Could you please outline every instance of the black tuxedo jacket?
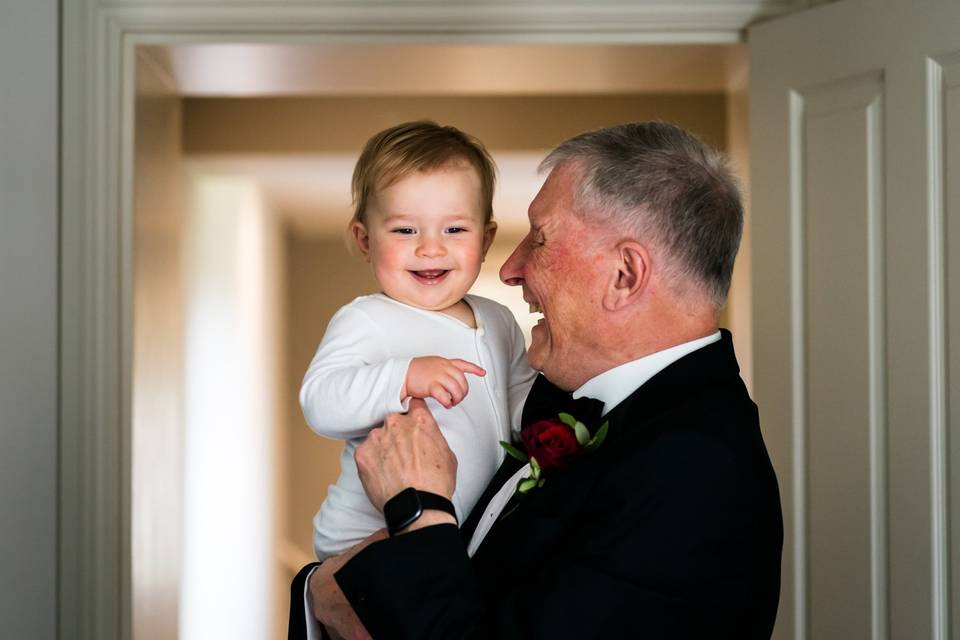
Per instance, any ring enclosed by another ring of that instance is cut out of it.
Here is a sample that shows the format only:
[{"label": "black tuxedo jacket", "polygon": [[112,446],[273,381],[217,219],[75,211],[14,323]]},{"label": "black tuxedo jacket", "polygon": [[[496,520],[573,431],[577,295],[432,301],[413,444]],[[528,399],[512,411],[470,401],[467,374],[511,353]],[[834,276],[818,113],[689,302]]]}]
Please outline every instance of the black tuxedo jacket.
[{"label": "black tuxedo jacket", "polygon": [[[336,579],[373,638],[542,638],[617,637],[658,638],[770,638],[777,610],[783,530],[777,482],[760,433],[757,411],[742,382],[728,331],[719,340],[669,365],[606,415],[610,429],[603,444],[567,469],[551,473],[543,487],[533,490],[513,512],[495,524],[473,558],[467,557],[465,536],[453,525],[435,525],[371,545],[336,573]],[[468,536],[490,498],[518,467],[509,456],[463,528]],[[294,588],[293,610],[302,610],[302,583]]]}]

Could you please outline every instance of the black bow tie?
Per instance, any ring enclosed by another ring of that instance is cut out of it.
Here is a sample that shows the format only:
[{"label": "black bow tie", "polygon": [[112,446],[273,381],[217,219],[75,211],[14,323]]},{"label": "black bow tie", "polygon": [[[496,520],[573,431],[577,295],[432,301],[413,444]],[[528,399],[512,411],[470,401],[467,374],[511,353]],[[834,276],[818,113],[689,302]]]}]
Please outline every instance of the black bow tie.
[{"label": "black bow tie", "polygon": [[524,405],[522,413],[521,426],[525,427],[540,420],[555,418],[562,412],[568,413],[584,424],[592,431],[598,428],[604,405],[602,401],[593,398],[583,397],[574,399],[571,393],[560,389],[540,373],[535,380]]}]

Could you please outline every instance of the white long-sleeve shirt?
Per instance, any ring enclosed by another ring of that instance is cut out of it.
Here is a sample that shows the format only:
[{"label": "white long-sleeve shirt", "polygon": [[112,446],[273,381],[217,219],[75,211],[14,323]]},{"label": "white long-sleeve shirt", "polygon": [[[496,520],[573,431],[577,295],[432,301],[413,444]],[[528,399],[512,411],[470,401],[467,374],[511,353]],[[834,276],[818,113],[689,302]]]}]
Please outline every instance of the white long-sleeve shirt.
[{"label": "white long-sleeve shirt", "polygon": [[469,393],[458,405],[448,410],[429,397],[427,404],[458,461],[457,484],[453,500],[460,522],[468,515],[503,459],[499,440],[511,441],[511,430],[519,430],[520,412],[535,374],[527,364],[522,333],[508,309],[488,299],[470,295],[464,297],[476,316],[476,330],[447,314],[412,307],[380,294],[359,297],[336,312],[306,373],[299,396],[307,423],[318,434],[347,441],[341,457],[341,474],[314,519],[314,546],[319,560],[344,551],[384,525],[383,515],[368,502],[359,479],[353,453],[372,427],[380,425],[387,414],[405,411],[407,403],[399,398],[411,359],[424,355],[471,361],[487,371],[483,378],[467,374]]}]

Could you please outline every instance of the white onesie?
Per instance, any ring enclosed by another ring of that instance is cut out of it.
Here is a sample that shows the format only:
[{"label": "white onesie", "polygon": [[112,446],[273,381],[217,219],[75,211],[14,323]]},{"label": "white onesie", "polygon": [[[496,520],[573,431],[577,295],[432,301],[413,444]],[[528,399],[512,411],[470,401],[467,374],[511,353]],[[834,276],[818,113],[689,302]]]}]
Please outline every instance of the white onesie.
[{"label": "white onesie", "polygon": [[509,309],[491,300],[473,295],[464,296],[476,317],[476,330],[446,314],[412,307],[380,293],[357,298],[334,314],[304,379],[299,398],[307,423],[319,435],[347,440],[341,458],[341,473],[315,517],[313,538],[316,554],[320,560],[343,551],[385,525],[382,514],[368,501],[359,480],[353,452],[372,428],[380,425],[387,414],[406,411],[407,401],[401,402],[400,393],[412,357],[433,356],[471,361],[486,370],[484,377],[467,374],[469,393],[457,406],[447,410],[430,397],[427,404],[458,461],[457,482],[453,500],[460,523],[464,521],[504,458],[499,440],[511,440],[511,431],[518,432],[521,409],[536,373],[527,364],[522,333]]}]

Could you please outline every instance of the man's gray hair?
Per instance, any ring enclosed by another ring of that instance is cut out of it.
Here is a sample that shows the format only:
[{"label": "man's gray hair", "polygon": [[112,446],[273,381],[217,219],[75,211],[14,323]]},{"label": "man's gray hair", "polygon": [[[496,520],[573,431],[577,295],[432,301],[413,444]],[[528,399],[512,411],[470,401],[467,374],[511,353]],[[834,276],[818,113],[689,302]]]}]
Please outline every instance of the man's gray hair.
[{"label": "man's gray hair", "polygon": [[662,122],[640,122],[620,125],[581,134],[562,143],[545,158],[540,167],[543,172],[568,163],[578,171],[580,182],[576,190],[575,209],[581,217],[621,224],[629,234],[640,240],[651,240],[666,258],[668,280],[681,288],[692,279],[719,309],[725,302],[742,233],[743,211],[738,185],[723,156],[680,127]]}]

